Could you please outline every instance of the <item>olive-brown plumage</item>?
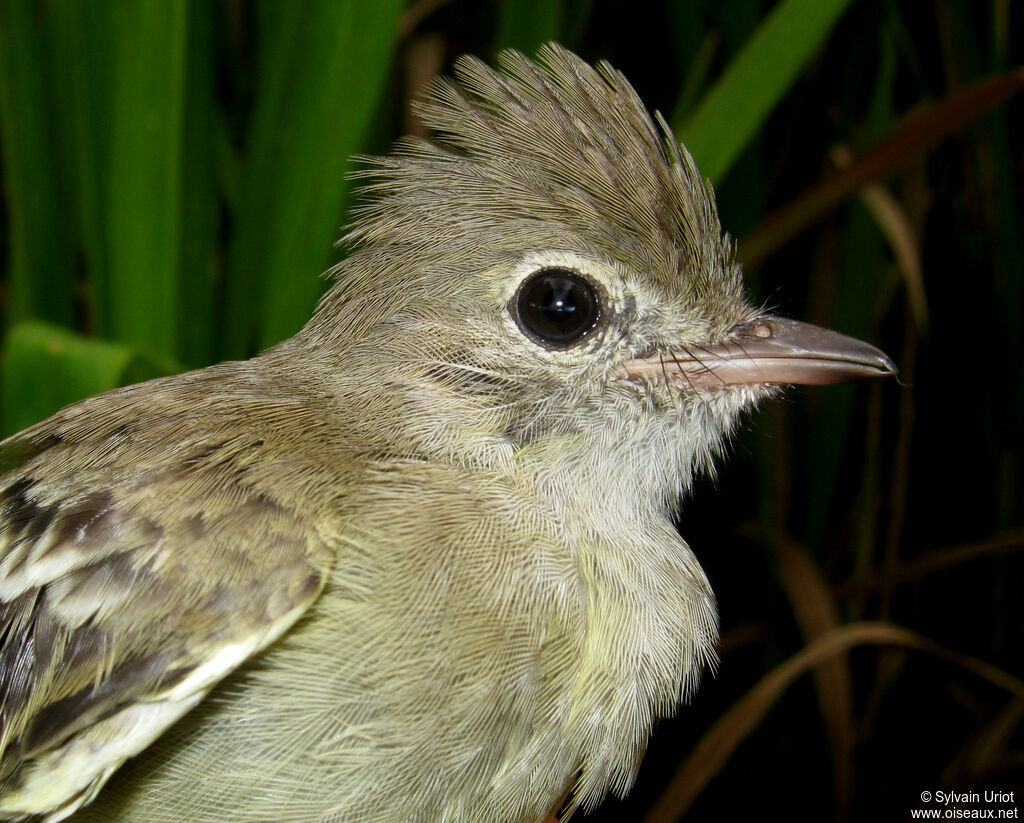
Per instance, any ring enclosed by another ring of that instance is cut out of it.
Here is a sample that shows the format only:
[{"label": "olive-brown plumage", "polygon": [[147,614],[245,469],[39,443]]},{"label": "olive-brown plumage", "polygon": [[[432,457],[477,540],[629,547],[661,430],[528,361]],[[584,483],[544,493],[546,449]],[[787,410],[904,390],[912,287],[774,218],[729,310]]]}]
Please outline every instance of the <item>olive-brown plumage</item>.
[{"label": "olive-brown plumage", "polygon": [[697,468],[707,467],[739,414],[781,382],[829,382],[890,374],[892,364],[867,344],[760,312],[745,301],[730,242],[721,232],[710,192],[665,126],[652,120],[622,75],[551,45],[537,62],[506,52],[501,75],[470,58],[458,62],[454,81],[436,81],[420,108],[436,142],[408,140],[367,170],[369,199],[349,237],[357,250],[336,269],[337,281],[303,332],[259,357],[131,387],[85,401],[3,442],[0,452],[0,819],[203,823],[429,821],[452,823],[533,823],[630,788],[655,719],[673,712],[714,656],[716,614],[707,579],[671,519]]}]

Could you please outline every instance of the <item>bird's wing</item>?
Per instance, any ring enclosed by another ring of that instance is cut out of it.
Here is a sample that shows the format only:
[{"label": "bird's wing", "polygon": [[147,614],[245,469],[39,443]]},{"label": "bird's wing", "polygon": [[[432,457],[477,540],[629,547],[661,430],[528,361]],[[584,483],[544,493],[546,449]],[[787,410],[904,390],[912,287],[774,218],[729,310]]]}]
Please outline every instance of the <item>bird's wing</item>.
[{"label": "bird's wing", "polygon": [[170,461],[154,442],[126,461],[112,431],[95,442],[70,443],[40,434],[0,444],[0,515],[0,820],[31,813],[56,822],[90,800],[113,772],[199,702],[216,682],[285,632],[311,604],[322,587],[327,553],[310,518],[258,491],[247,468],[259,462],[259,439],[178,443],[179,455]]}]

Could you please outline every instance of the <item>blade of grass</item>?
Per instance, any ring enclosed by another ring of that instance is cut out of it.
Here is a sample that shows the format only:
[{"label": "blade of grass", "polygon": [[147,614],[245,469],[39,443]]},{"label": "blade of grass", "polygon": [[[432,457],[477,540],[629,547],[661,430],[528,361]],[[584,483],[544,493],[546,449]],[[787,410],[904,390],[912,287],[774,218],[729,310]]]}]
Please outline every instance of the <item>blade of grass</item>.
[{"label": "blade of grass", "polygon": [[72,321],[74,256],[61,205],[66,199],[62,191],[58,144],[52,128],[54,109],[47,54],[37,15],[37,4],[28,0],[1,0],[0,5],[0,155],[3,161],[3,178],[11,254],[7,308],[8,323],[33,315],[69,325]]},{"label": "blade of grass", "polygon": [[778,699],[797,678],[832,657],[859,645],[901,646],[929,653],[967,670],[1018,697],[1024,697],[1024,682],[987,662],[956,652],[921,635],[897,625],[881,622],[862,622],[838,627],[809,644],[766,675],[722,716],[700,740],[674,775],[665,791],[644,819],[644,823],[670,823],[681,818],[710,781],[717,776],[740,743],[755,729]]},{"label": "blade of grass", "polygon": [[988,112],[1024,90],[1024,69],[1016,69],[953,93],[941,101],[912,111],[905,115],[889,135],[843,170],[832,175],[804,192],[791,202],[768,216],[757,229],[739,244],[739,257],[748,273],[801,231],[823,219],[867,182],[881,178],[914,161],[942,139],[963,129]]},{"label": "blade of grass", "polygon": [[685,73],[680,93],[676,101],[672,118],[672,122],[685,122],[686,118],[693,109],[701,90],[705,87],[707,79],[710,74],[713,60],[718,52],[721,42],[721,36],[716,30],[707,33],[699,45],[694,51],[690,66]]},{"label": "blade of grass", "polygon": [[[813,680],[822,720],[829,738],[835,776],[835,806],[837,810],[846,810],[851,794],[855,733],[853,719],[852,675],[847,654],[838,653],[833,657],[820,663],[813,671]],[[833,592],[818,567],[802,547],[788,540],[780,539],[777,544],[779,578],[805,643],[809,644],[839,626],[839,611]]]},{"label": "blade of grass", "polygon": [[182,158],[188,4],[185,0],[119,0],[114,9],[113,26],[114,75],[106,230],[109,272],[110,335],[169,357],[177,353],[179,281],[182,241]]},{"label": "blade of grass", "polygon": [[216,153],[210,149],[217,142],[217,126],[214,102],[215,79],[213,33],[213,3],[196,3],[191,6],[188,20],[187,49],[188,56],[184,80],[186,88],[182,141],[182,197],[187,206],[181,213],[181,248],[177,321],[178,357],[182,362],[196,366],[208,364],[214,360],[213,332],[216,321],[215,304],[219,256],[217,252],[219,215],[216,184]]},{"label": "blade of grass", "polygon": [[919,242],[902,205],[881,184],[867,184],[860,189],[861,198],[889,245],[906,289],[909,308],[919,335],[925,338],[928,330],[928,312]]},{"label": "blade of grass", "polygon": [[390,68],[392,49],[402,6],[399,0],[366,4],[352,0],[321,0],[303,4],[264,4],[260,22],[263,40],[256,104],[241,188],[242,195],[227,268],[227,312],[223,355],[235,357],[248,355],[254,345],[264,348],[296,332],[307,319],[324,285],[317,277],[334,259],[333,242],[337,238],[349,185],[344,173],[347,157],[359,149],[377,106]]},{"label": "blade of grass", "polygon": [[1018,698],[1011,701],[981,733],[969,740],[963,760],[965,764],[967,773],[971,776],[983,775],[998,764],[1002,756],[1011,748],[1013,737],[1024,720],[1024,699]]},{"label": "blade of grass", "polygon": [[673,127],[696,161],[703,175],[713,182],[721,180],[744,148],[791,86],[810,59],[826,39],[851,0],[784,0],[775,6],[685,122],[674,122]]},{"label": "blade of grass", "polygon": [[843,599],[852,597],[877,595],[886,583],[901,585],[918,581],[932,574],[950,569],[961,564],[973,562],[981,558],[1024,551],[1024,529],[1016,529],[964,544],[921,551],[912,562],[903,561],[898,567],[892,570],[890,579],[886,580],[880,572],[870,576],[851,578],[836,586],[836,595]]},{"label": "blade of grass", "polygon": [[106,229],[107,213],[107,190],[112,102],[110,91],[114,66],[114,56],[110,47],[112,41],[113,9],[107,4],[86,5],[74,0],[51,0],[47,6],[54,56],[53,63],[55,86],[62,105],[56,108],[56,125],[63,138],[73,195],[74,210],[64,218],[77,228],[77,236],[84,259],[88,285],[85,328],[94,333],[109,334],[110,322]]}]

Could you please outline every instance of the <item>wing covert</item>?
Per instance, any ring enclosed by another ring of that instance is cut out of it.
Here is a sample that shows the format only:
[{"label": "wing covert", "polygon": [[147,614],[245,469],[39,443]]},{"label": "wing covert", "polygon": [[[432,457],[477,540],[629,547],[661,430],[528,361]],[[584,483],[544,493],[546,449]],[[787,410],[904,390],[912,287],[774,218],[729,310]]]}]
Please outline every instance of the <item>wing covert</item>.
[{"label": "wing covert", "polygon": [[[9,471],[0,477],[0,820],[36,813],[56,822],[90,800],[113,772],[202,699],[214,684],[277,638],[299,618],[320,592],[330,555],[311,517],[261,491],[249,468],[271,458],[261,452],[262,441],[239,436],[230,440],[181,443],[179,459],[145,459],[153,450],[135,440],[133,460],[117,460],[118,445],[108,436],[99,443],[67,443],[51,437],[37,450],[20,438],[3,444],[0,462]],[[11,471],[11,450],[22,460]]]}]

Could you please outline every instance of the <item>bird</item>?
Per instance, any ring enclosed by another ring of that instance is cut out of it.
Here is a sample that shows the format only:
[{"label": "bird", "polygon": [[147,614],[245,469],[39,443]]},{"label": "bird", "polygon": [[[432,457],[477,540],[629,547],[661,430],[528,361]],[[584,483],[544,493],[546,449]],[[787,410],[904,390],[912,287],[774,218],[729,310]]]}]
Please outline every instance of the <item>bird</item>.
[{"label": "bird", "polygon": [[654,723],[678,710],[715,658],[718,618],[710,584],[675,522],[696,475],[712,470],[742,415],[789,384],[817,385],[891,376],[894,363],[868,343],[769,312],[746,298],[734,243],[720,226],[713,191],[660,115],[651,115],[622,73],[549,43],[534,58],[503,51],[494,67],[465,56],[422,94],[416,109],[433,136],[404,138],[385,157],[363,158],[360,202],[345,238],[350,249],[310,321],[297,335],[254,357],[118,389],[68,407],[0,443],[0,820],[231,823],[525,823],[568,818],[632,787]]}]

